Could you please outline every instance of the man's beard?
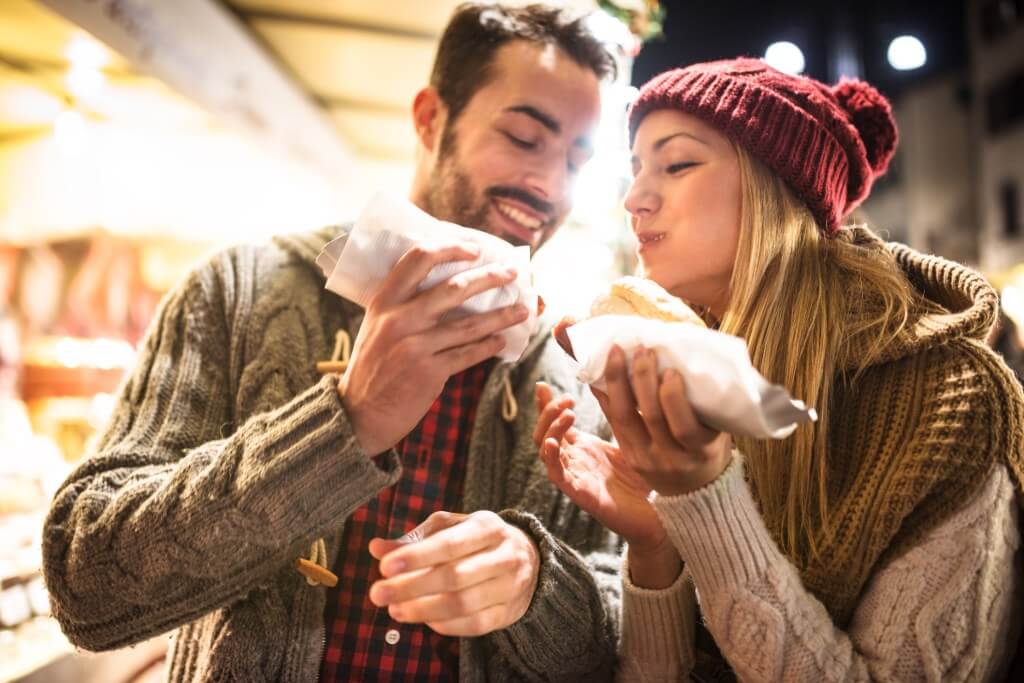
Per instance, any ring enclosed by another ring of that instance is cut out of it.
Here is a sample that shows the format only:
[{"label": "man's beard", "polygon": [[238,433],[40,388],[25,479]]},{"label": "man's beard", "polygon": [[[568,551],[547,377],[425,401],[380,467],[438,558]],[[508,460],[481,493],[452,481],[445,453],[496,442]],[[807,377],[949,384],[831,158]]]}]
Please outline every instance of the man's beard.
[{"label": "man's beard", "polygon": [[476,190],[467,174],[462,171],[457,162],[453,150],[446,150],[442,147],[438,165],[430,180],[425,198],[427,211],[437,218],[464,226],[478,229],[491,234],[499,235],[500,231],[488,223],[490,203],[485,193]]},{"label": "man's beard", "polygon": [[[535,249],[543,243],[561,221],[563,216],[556,206],[516,187],[498,186],[479,191],[458,163],[456,139],[450,121],[441,135],[438,164],[430,179],[424,199],[426,210],[436,218],[480,230],[499,237],[517,246],[524,245]],[[520,201],[546,217],[544,225],[537,230],[543,234],[537,244],[530,244],[517,236],[509,234],[498,225],[491,224],[491,199],[495,197],[503,197]]]}]

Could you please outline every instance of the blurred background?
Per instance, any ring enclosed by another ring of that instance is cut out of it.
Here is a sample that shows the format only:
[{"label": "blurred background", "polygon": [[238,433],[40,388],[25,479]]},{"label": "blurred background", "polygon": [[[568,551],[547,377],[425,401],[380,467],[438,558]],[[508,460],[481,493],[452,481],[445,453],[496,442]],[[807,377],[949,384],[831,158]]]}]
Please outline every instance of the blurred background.
[{"label": "blurred background", "polygon": [[[162,639],[106,655],[75,654],[50,618],[40,572],[39,530],[52,494],[110,414],[113,396],[162,295],[206,255],[225,246],[352,219],[376,190],[406,191],[411,176],[414,140],[410,119],[411,99],[428,78],[436,42],[457,0],[0,0],[0,681],[126,681],[151,679],[166,642]],[[536,258],[535,280],[548,305],[560,312],[580,311],[602,282],[634,268],[633,246],[620,203],[629,175],[623,115],[638,85],[662,70],[696,61],[745,55],[763,57],[779,68],[834,83],[841,76],[866,78],[893,100],[902,140],[891,168],[857,216],[892,239],[975,266],[1000,290],[1006,315],[992,341],[1013,364],[1021,358],[1014,324],[1024,320],[1024,229],[1020,194],[1024,175],[1024,0],[866,1],[849,10],[849,3],[616,0],[567,0],[561,4],[595,10],[594,27],[619,56],[621,78],[606,87],[596,157],[580,175],[572,219]]]}]

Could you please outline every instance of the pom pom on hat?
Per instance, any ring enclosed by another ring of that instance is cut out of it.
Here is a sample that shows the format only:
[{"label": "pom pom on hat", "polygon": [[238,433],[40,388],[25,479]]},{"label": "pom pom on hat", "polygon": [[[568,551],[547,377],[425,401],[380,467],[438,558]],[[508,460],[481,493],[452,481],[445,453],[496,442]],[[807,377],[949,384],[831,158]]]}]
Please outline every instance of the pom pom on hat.
[{"label": "pom pom on hat", "polygon": [[886,171],[895,151],[898,135],[890,103],[874,87],[863,81],[851,79],[844,79],[832,89],[832,93],[839,103],[849,114],[865,147],[869,163],[875,175],[881,175]]}]

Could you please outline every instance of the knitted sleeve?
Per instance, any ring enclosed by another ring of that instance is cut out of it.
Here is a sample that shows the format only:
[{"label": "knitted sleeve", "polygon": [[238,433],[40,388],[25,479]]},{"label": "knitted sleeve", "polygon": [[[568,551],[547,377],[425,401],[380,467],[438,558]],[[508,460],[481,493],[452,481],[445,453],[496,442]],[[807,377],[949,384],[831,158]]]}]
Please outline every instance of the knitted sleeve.
[{"label": "knitted sleeve", "polygon": [[[998,466],[983,487],[965,506],[872,577],[857,606],[849,630],[837,630],[823,605],[802,586],[798,573],[778,549],[762,521],[743,476],[742,459],[738,458],[716,482],[692,494],[655,499],[656,509],[693,579],[706,623],[726,659],[743,681],[941,680],[986,680],[999,673],[1010,657],[1006,641],[1014,629],[1013,607],[1020,598],[1020,558],[1016,502],[1006,467]],[[664,621],[644,626],[646,651],[669,648],[669,635],[687,629],[693,620],[692,609],[675,615],[687,625],[677,626],[649,605],[639,616]],[[689,650],[677,647],[669,664],[682,676],[693,664]],[[624,636],[624,660],[646,656],[635,640]],[[636,602],[627,583],[626,609]],[[662,600],[679,602],[670,588]],[[666,634],[658,645],[649,641],[660,633]],[[638,619],[624,616],[624,625],[634,624]]]},{"label": "knitted sleeve", "polygon": [[620,562],[618,538],[607,532],[602,538],[603,543],[584,549],[574,548],[531,514],[520,510],[504,510],[500,514],[504,520],[523,529],[538,547],[540,558],[538,582],[530,607],[518,622],[489,636],[497,648],[524,680],[549,681],[581,680],[596,681],[612,680],[618,627],[617,620],[621,586],[617,576]]},{"label": "knitted sleeve", "polygon": [[381,467],[360,451],[336,391],[336,378],[327,377],[278,408],[233,427],[234,379],[229,376],[230,318],[238,313],[227,300],[254,279],[235,268],[228,252],[192,274],[161,306],[130,378],[121,389],[114,414],[93,455],[71,474],[55,496],[43,532],[44,571],[54,615],[73,644],[91,650],[116,648],[152,637],[238,600],[293,562],[314,540],[398,476],[398,463],[387,458]]},{"label": "knitted sleeve", "polygon": [[579,508],[550,482],[531,436],[538,417],[533,397],[535,382],[542,379],[554,388],[556,394],[568,393],[574,397],[578,428],[591,433],[605,433],[609,430],[597,403],[586,387],[575,380],[576,369],[553,341],[549,341],[535,366],[524,374],[518,394],[520,415],[515,427],[518,434],[510,461],[517,464],[504,484],[511,505],[498,513],[507,522],[520,528],[533,540],[539,552],[540,562],[537,586],[527,612],[517,623],[485,637],[518,680],[545,681],[603,681],[612,679],[618,638],[621,588],[619,573],[623,541]]}]

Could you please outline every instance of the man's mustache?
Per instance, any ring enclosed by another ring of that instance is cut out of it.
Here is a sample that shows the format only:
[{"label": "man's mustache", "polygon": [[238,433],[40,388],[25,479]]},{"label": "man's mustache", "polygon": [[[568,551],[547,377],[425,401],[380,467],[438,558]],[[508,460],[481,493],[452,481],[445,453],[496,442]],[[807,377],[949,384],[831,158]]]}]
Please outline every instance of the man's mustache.
[{"label": "man's mustache", "polygon": [[553,221],[556,215],[556,209],[553,204],[539,198],[527,191],[520,188],[508,186],[498,186],[487,189],[486,194],[492,198],[503,198],[518,201],[528,206],[534,210],[545,215],[549,222]]}]

